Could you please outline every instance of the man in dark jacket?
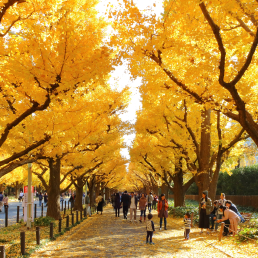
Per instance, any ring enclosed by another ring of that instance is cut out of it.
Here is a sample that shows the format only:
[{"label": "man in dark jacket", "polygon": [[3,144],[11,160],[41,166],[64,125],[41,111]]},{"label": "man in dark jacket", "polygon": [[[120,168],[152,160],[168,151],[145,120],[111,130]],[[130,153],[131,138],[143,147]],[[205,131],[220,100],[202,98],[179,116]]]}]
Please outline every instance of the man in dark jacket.
[{"label": "man in dark jacket", "polygon": [[210,215],[210,219],[211,225],[210,229],[213,230],[214,228],[214,223],[216,219],[217,215],[217,209],[218,211],[217,205],[218,201],[215,200],[213,203],[214,205],[213,210]]},{"label": "man in dark jacket", "polygon": [[131,199],[126,190],[125,192],[124,190],[124,194],[123,192],[121,199],[121,203],[123,203],[123,208],[124,220],[126,220],[127,219],[128,209],[130,205],[130,199]]}]

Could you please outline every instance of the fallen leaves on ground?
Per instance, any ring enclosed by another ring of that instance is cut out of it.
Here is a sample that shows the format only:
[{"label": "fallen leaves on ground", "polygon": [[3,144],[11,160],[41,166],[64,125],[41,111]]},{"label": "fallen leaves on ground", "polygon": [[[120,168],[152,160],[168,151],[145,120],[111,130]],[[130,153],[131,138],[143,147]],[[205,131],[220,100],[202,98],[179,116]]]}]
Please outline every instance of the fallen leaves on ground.
[{"label": "fallen leaves on ground", "polygon": [[206,233],[200,234],[199,229],[195,228],[191,229],[190,240],[184,241],[183,233],[184,231],[182,219],[178,219],[170,217],[168,219],[168,230],[163,230],[159,231],[159,219],[155,211],[153,212],[154,216],[153,220],[156,228],[153,239],[154,245],[146,244],[146,224],[138,222],[134,223],[122,220],[122,215],[116,219],[112,207],[107,207],[104,211],[103,215],[96,215],[86,220],[63,236],[59,237],[56,241],[48,243],[45,247],[35,252],[31,257],[178,257],[182,258],[189,257],[193,258],[210,257],[238,257],[236,258],[258,257],[257,245],[255,242],[244,244],[246,243],[237,244],[233,237],[224,237],[220,243],[218,240],[218,233],[207,235]]}]

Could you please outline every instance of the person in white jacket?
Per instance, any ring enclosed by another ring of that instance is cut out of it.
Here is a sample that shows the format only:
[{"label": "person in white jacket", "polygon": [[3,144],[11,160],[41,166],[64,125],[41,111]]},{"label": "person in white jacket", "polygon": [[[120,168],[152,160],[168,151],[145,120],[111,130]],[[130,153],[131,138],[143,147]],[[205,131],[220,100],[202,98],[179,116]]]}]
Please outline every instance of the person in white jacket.
[{"label": "person in white jacket", "polygon": [[240,217],[233,211],[229,209],[228,210],[226,206],[220,206],[219,209],[223,212],[223,216],[222,219],[218,220],[218,222],[225,222],[224,233],[224,235],[229,235],[227,234],[231,231],[233,231],[233,235],[234,237],[237,232],[238,222],[240,222]]}]

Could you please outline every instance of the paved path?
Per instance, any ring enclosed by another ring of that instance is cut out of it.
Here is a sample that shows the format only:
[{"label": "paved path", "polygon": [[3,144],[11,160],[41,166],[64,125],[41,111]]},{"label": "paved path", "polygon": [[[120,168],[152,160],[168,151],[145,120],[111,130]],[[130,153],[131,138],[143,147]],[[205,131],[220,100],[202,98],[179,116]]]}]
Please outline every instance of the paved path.
[{"label": "paved path", "polygon": [[224,245],[221,249],[217,240],[217,236],[208,236],[206,234],[199,234],[197,229],[193,229],[191,235],[191,241],[183,241],[183,232],[181,220],[168,219],[168,231],[159,231],[157,214],[154,211],[154,222],[156,227],[156,231],[154,235],[153,241],[155,245],[146,244],[146,227],[145,223],[131,223],[128,221],[123,221],[122,218],[115,218],[113,208],[109,207],[104,210],[103,215],[94,215],[80,224],[80,225],[72,229],[69,233],[50,243],[45,247],[30,256],[33,257],[112,257],[176,257],[185,258],[218,257],[222,258],[227,257],[251,257],[240,255],[235,256],[231,251],[231,248],[225,252],[223,251]]}]

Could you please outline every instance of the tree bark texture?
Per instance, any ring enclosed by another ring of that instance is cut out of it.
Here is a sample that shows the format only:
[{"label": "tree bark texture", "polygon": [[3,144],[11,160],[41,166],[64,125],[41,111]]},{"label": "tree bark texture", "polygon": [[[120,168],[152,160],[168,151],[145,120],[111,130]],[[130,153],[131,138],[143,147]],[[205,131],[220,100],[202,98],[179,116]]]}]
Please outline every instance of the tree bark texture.
[{"label": "tree bark texture", "polygon": [[49,187],[47,192],[48,194],[48,201],[47,216],[49,216],[57,220],[61,217],[60,214],[60,174],[61,162],[60,158],[49,158],[48,160],[50,172],[49,183]]},{"label": "tree bark texture", "polygon": [[211,136],[210,132],[211,118],[211,110],[206,110],[206,109],[202,111],[202,115],[201,134],[200,155],[200,160],[198,160],[199,164],[199,168],[196,177],[196,181],[198,188],[199,192],[199,196],[201,199],[202,193],[203,191],[209,189],[210,182],[209,173],[209,169],[211,150]]},{"label": "tree bark texture", "polygon": [[79,210],[79,211],[83,210],[82,201],[83,190],[84,184],[83,179],[82,177],[78,177],[77,180],[77,182],[75,186],[76,188],[76,195],[74,207],[74,210]]}]

